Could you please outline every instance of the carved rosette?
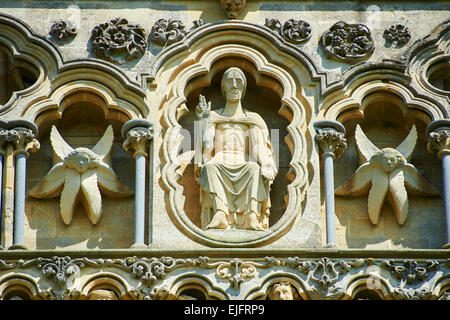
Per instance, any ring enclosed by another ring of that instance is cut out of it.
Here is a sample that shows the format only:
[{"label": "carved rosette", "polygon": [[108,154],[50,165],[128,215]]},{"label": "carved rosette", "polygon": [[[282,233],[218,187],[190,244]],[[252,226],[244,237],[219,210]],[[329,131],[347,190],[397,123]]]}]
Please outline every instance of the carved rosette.
[{"label": "carved rosette", "polygon": [[287,41],[294,44],[298,44],[303,43],[309,40],[311,36],[311,27],[309,23],[301,20],[290,19],[283,24],[277,19],[266,19],[265,26],[278,33]]},{"label": "carved rosette", "polygon": [[329,129],[318,129],[316,137],[316,141],[318,142],[319,146],[323,153],[323,155],[331,155],[336,158],[339,158],[345,151],[347,147],[346,140],[344,133]]},{"label": "carved rosette", "polygon": [[144,28],[137,25],[128,24],[127,19],[117,18],[99,25],[94,28],[92,32],[92,48],[97,57],[121,64],[127,61],[136,59],[143,55],[147,47],[147,42]]},{"label": "carved rosette", "polygon": [[444,154],[450,154],[450,130],[448,129],[443,129],[445,130],[441,130],[430,132],[428,141],[427,148],[430,153],[437,153],[438,158],[440,159],[442,158]]},{"label": "carved rosette", "polygon": [[367,58],[374,52],[374,42],[370,31],[364,24],[351,24],[341,21],[336,23],[322,35],[320,42],[326,54],[330,57],[343,62],[353,63]]},{"label": "carved rosette", "polygon": [[228,18],[233,19],[237,19],[239,15],[245,7],[246,5],[246,0],[220,0],[221,5],[226,13]]},{"label": "carved rosette", "polygon": [[392,26],[385,30],[383,35],[386,40],[390,43],[394,44],[398,47],[404,46],[410,40],[411,36],[408,28],[405,26],[401,24],[395,24],[397,25],[392,25]]},{"label": "carved rosette", "polygon": [[75,27],[72,25],[70,21],[68,21],[60,20],[52,25],[49,33],[52,37],[54,39],[57,41],[65,41],[69,40],[73,38],[77,35],[77,31]]},{"label": "carved rosette", "polygon": [[178,42],[182,40],[186,37],[187,31],[185,30],[185,26],[180,20],[159,19],[153,26],[151,30],[150,37],[151,41],[158,44],[162,46],[170,45],[174,43]]}]

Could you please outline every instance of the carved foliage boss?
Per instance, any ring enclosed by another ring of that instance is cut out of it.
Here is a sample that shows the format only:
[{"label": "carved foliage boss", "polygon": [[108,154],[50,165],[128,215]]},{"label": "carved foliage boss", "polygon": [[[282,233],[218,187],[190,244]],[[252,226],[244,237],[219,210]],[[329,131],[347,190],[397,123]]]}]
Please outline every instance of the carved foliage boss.
[{"label": "carved foliage boss", "polygon": [[121,64],[127,61],[135,59],[143,55],[147,47],[147,41],[144,29],[138,25],[129,24],[126,19],[117,18],[99,25],[94,28],[92,32],[92,47],[97,57]]},{"label": "carved foliage boss", "polygon": [[308,22],[301,20],[290,19],[283,24],[277,19],[266,19],[265,26],[275,31],[281,35],[285,40],[292,43],[297,44],[305,42],[310,39],[312,30]]},{"label": "carved foliage boss", "polygon": [[340,61],[353,63],[366,58],[374,51],[374,42],[372,38],[370,30],[365,25],[359,24],[351,24],[341,21],[336,23],[322,35],[320,42],[326,54]]}]

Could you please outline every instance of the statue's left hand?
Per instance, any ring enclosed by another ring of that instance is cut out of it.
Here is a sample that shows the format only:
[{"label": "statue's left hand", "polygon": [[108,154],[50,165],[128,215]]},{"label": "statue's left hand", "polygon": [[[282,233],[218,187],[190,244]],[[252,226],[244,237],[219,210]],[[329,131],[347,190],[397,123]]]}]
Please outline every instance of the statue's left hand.
[{"label": "statue's left hand", "polygon": [[262,164],[261,167],[261,174],[266,178],[271,181],[273,181],[275,178],[277,173],[273,167],[269,164]]}]

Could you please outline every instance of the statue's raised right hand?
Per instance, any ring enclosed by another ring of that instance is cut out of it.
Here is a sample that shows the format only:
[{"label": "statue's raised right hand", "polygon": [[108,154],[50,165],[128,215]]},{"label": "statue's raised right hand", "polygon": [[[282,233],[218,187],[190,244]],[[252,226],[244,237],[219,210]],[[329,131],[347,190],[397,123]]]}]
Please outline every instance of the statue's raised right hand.
[{"label": "statue's raised right hand", "polygon": [[207,103],[205,98],[203,95],[199,95],[199,103],[196,108],[196,111],[198,116],[203,118],[207,118],[211,109],[211,102],[209,102]]}]

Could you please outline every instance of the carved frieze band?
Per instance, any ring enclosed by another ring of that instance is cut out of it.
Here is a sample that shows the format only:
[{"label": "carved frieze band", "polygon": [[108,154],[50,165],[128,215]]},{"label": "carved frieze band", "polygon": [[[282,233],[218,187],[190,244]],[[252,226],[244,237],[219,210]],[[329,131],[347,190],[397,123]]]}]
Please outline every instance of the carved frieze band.
[{"label": "carved frieze band", "polygon": [[[275,275],[285,280],[289,279],[290,284],[304,289],[303,296],[312,299],[341,299],[352,294],[347,291],[353,282],[367,279],[366,288],[385,293],[383,298],[396,299],[445,299],[449,296],[445,289],[449,284],[448,274],[450,265],[449,259],[388,259],[354,258],[336,259],[327,257],[312,259],[293,257],[282,258],[270,257],[252,259],[230,258],[213,258],[201,256],[197,258],[147,257],[130,257],[114,259],[90,258],[75,258],[55,256],[51,258],[38,257],[28,260],[6,261],[0,259],[0,283],[4,275],[14,273],[18,276],[25,274],[34,278],[39,287],[39,295],[41,299],[76,299],[80,296],[82,279],[96,270],[119,276],[126,282],[129,289],[128,295],[136,299],[165,299],[173,284],[190,272],[213,282],[215,286],[229,292],[231,296],[245,298],[249,293],[262,288],[261,284]],[[443,288],[436,293],[436,284]],[[38,277],[46,281],[38,281]]]},{"label": "carved frieze band", "polygon": [[[141,57],[147,49],[147,38],[144,28],[138,25],[129,24],[126,18],[116,18],[99,25],[93,29],[91,39],[92,50],[96,57],[120,64]],[[320,42],[327,56],[336,60],[348,63],[354,63],[368,58],[374,50],[374,42],[371,32],[368,27],[362,24],[351,24],[340,20],[321,35]],[[182,41],[192,31],[204,24],[202,19],[193,21],[193,26],[188,30],[181,20],[160,18],[154,23],[149,34],[149,38],[151,42],[164,47]],[[295,44],[301,44],[306,42],[311,38],[312,28],[308,22],[292,18],[282,23],[278,18],[266,18],[265,26],[281,36],[286,41]],[[405,46],[411,38],[410,30],[404,25],[399,23],[385,29],[383,36],[387,42],[397,47]],[[75,37],[78,31],[70,21],[60,20],[52,25],[49,33],[55,41],[61,44]],[[221,4],[229,19],[236,19],[245,6],[247,1],[239,0],[221,0]]]}]

